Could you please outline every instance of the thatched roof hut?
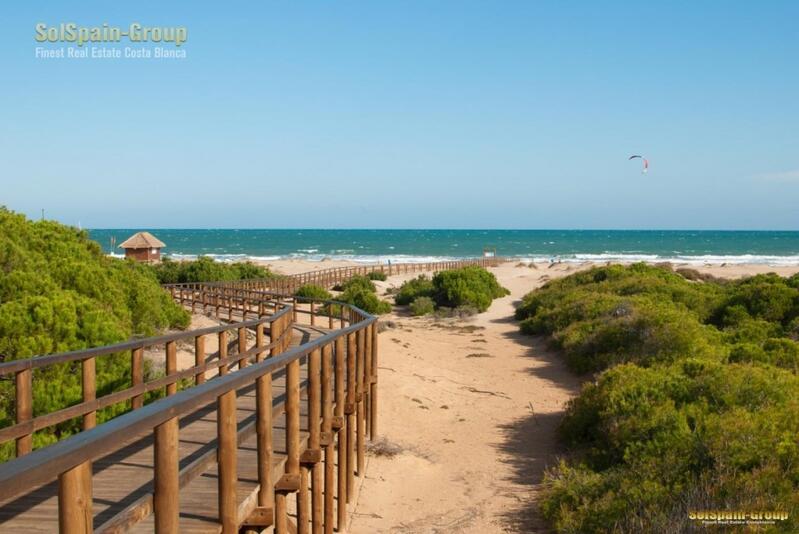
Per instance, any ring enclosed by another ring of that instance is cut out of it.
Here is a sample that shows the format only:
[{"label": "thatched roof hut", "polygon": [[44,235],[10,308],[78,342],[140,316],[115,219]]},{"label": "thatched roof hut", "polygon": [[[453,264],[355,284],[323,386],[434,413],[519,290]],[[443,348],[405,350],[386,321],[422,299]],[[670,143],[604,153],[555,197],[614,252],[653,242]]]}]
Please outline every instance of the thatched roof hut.
[{"label": "thatched roof hut", "polygon": [[119,248],[124,248],[126,258],[131,258],[138,261],[160,261],[161,258],[160,249],[166,246],[163,242],[158,239],[149,232],[143,231],[135,234],[119,245]]}]

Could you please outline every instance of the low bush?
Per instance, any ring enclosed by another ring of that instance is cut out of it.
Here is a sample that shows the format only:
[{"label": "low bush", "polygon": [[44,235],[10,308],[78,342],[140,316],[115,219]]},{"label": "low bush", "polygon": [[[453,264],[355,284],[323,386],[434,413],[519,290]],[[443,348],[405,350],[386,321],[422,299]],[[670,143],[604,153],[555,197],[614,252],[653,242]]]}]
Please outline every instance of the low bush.
[{"label": "low bush", "polygon": [[478,313],[486,310],[494,299],[506,296],[510,292],[501,286],[494,275],[482,267],[474,266],[442,271],[436,274],[431,279],[423,275],[405,282],[395,294],[395,302],[399,305],[406,305],[421,297],[431,298],[437,308],[464,309],[474,309]]},{"label": "low bush", "polygon": [[474,306],[481,312],[487,310],[493,299],[508,295],[509,291],[501,286],[494,275],[482,267],[474,266],[468,266],[462,268],[442,271],[433,276],[432,282],[434,287],[433,298],[438,306],[455,307],[466,305]]},{"label": "low bush", "polygon": [[795,531],[797,526],[799,471],[799,449],[795,437],[799,432],[799,402],[793,393],[799,391],[799,381],[794,374],[771,367],[758,367],[688,359],[676,364],[645,369],[632,364],[619,365],[602,374],[597,383],[586,384],[580,396],[571,402],[560,428],[562,439],[574,449],[571,461],[565,460],[546,473],[542,511],[559,532],[674,532],[691,531],[687,512],[698,509],[752,509],[764,506],[789,512],[789,522],[780,525],[780,531]]},{"label": "low bush", "polygon": [[367,278],[368,278],[373,281],[385,281],[387,280],[387,276],[385,272],[381,271],[373,271],[367,274]]},{"label": "low bush", "polygon": [[432,298],[425,296],[421,296],[414,299],[411,303],[409,307],[411,312],[413,316],[421,316],[433,313],[435,310],[435,304]]},{"label": "low bush", "polygon": [[231,263],[219,262],[207,256],[201,256],[197,260],[189,261],[173,261],[165,257],[161,263],[149,266],[153,271],[161,284],[207,282],[270,278],[277,277],[268,269],[249,262],[237,262]]},{"label": "low bush", "polygon": [[396,305],[408,305],[414,300],[419,297],[432,297],[434,293],[434,287],[431,279],[425,275],[421,275],[416,278],[404,282],[394,296]]},{"label": "low bush", "polygon": [[324,287],[313,284],[307,284],[298,288],[294,293],[294,296],[320,300],[329,300],[333,298],[330,292],[325,289]]},{"label": "low bush", "polygon": [[560,427],[560,437],[570,449],[566,457],[546,473],[541,510],[558,532],[646,532],[691,531],[688,510],[766,508],[788,511],[790,520],[777,524],[775,532],[798,530],[799,496],[799,343],[790,337],[798,325],[799,279],[762,275],[734,282],[719,281],[694,272],[673,272],[670,268],[638,265],[593,268],[549,283],[524,297],[516,313],[522,332],[547,336],[574,370],[603,372],[570,403]]},{"label": "low bush", "polygon": [[358,275],[354,276],[345,282],[341,286],[343,291],[358,289],[362,289],[371,292],[376,292],[376,287],[372,281],[366,276]]},{"label": "low bush", "polygon": [[354,286],[342,292],[336,299],[353,305],[370,314],[379,315],[391,312],[392,308],[390,303],[379,299],[375,292],[369,291],[362,287]]},{"label": "low bush", "polygon": [[391,312],[392,308],[390,303],[382,300],[376,295],[376,288],[372,281],[366,276],[354,276],[339,286],[342,292],[338,295],[333,297],[334,300],[342,301],[355,306],[370,314],[378,315]]}]

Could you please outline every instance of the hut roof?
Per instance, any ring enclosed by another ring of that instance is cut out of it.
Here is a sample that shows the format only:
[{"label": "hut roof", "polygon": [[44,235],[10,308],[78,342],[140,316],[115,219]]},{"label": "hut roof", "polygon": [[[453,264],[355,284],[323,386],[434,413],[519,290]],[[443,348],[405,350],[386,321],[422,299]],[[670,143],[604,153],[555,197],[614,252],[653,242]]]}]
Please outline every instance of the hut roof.
[{"label": "hut roof", "polygon": [[159,248],[165,247],[165,244],[150,233],[145,231],[135,234],[119,245],[119,248],[130,249]]}]

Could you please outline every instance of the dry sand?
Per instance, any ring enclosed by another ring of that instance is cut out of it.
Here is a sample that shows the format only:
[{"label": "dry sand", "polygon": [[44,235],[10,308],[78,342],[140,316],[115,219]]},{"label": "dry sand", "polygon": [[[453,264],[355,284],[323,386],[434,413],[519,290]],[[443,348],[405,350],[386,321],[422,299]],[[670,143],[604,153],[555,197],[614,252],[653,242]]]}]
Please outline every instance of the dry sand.
[{"label": "dry sand", "polygon": [[[488,311],[473,318],[439,320],[401,316],[391,317],[397,326],[379,335],[380,358],[379,379],[380,397],[379,430],[382,441],[375,452],[392,445],[402,450],[394,458],[370,453],[365,479],[351,525],[352,533],[393,532],[474,532],[533,531],[545,528],[532,506],[544,468],[558,451],[554,432],[567,400],[577,393],[580,381],[556,356],[545,350],[541,343],[521,336],[513,319],[514,303],[527,292],[543,283],[542,278],[559,276],[575,270],[577,266],[557,265],[550,269],[522,267],[510,263],[492,270],[512,295],[495,301]],[[392,277],[390,283],[399,283],[398,277]]]},{"label": "dry sand", "polygon": [[[568,400],[578,393],[581,382],[591,377],[573,375],[558,356],[547,350],[542,340],[520,335],[513,319],[514,304],[525,294],[548,280],[588,268],[593,264],[538,264],[533,267],[510,262],[492,270],[512,295],[495,301],[487,312],[468,319],[413,318],[399,311],[382,319],[395,325],[379,334],[379,431],[380,439],[369,447],[366,474],[350,524],[351,533],[443,533],[544,532],[548,531],[538,512],[536,501],[545,468],[554,464],[561,450],[554,434]],[[790,275],[799,272],[799,267],[772,267],[764,265],[717,265],[695,266],[674,264],[729,278],[768,272]],[[279,260],[265,263],[278,273],[290,274],[358,263],[342,261]],[[417,275],[392,276],[387,282],[376,282],[381,292]],[[178,350],[179,368],[191,367],[193,359],[189,350]],[[194,316],[193,329],[218,324],[214,319]],[[208,352],[216,351],[215,341],[209,340]],[[162,353],[153,355],[155,361],[162,360]]]},{"label": "dry sand", "polygon": [[[509,263],[492,270],[512,295],[495,301],[487,312],[466,320],[439,320],[393,315],[397,327],[380,333],[379,387],[380,391],[379,433],[381,438],[368,456],[366,475],[349,530],[354,533],[443,533],[548,532],[538,512],[536,501],[545,468],[554,464],[560,451],[555,432],[566,402],[578,393],[581,382],[591,377],[579,377],[568,370],[559,357],[546,349],[542,340],[520,335],[513,319],[514,302],[544,282],[591,266],[570,264],[538,265],[534,268]],[[699,267],[700,271],[731,278],[762,272],[796,273],[799,268],[777,268],[766,266],[720,265]],[[401,279],[393,276],[388,283],[397,285]]]}]

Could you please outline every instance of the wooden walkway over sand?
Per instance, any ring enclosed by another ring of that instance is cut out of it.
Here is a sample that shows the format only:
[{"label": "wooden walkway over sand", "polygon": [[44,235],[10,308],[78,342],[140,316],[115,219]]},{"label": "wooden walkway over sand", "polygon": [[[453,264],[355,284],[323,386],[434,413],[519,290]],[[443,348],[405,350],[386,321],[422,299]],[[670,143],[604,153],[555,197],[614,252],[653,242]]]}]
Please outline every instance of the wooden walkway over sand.
[{"label": "wooden walkway over sand", "polygon": [[[132,522],[152,508],[154,461],[154,437],[148,435],[120,449],[93,462],[93,528],[100,532],[109,532],[129,526],[132,532],[155,532],[154,517],[151,513],[137,523]],[[217,417],[216,402],[211,402],[189,415],[179,418],[178,458],[188,483],[181,484],[180,509],[180,532],[220,532],[217,496],[218,475],[216,452],[219,440],[208,438],[217,434]],[[257,450],[255,426],[256,408],[255,385],[237,390],[236,416],[238,431],[237,464],[237,482],[238,522],[243,524],[256,505],[258,487]],[[54,481],[0,505],[0,532],[50,533],[58,530],[58,483]],[[285,385],[285,370],[273,375],[273,441],[272,476],[275,481],[282,475],[286,458]],[[329,332],[318,328],[297,327],[292,346],[298,346]],[[307,357],[301,360],[301,388],[307,393]],[[300,428],[307,428],[307,403],[301,405]],[[301,448],[307,449],[308,431],[301,431]],[[130,519],[124,512],[127,508],[140,508]],[[202,472],[200,476],[189,478],[193,472]]]},{"label": "wooden walkway over sand", "polygon": [[[0,429],[0,443],[15,442],[17,458],[0,464],[0,532],[225,532],[330,533],[344,530],[357,476],[363,476],[365,441],[377,433],[377,319],[349,304],[294,297],[286,291],[307,283],[328,286],[384,266],[367,266],[355,268],[329,269],[282,279],[168,286],[174,298],[192,311],[218,317],[223,325],[66,353],[0,363],[0,377],[14,377],[16,424]],[[33,415],[33,384],[50,366],[64,366],[81,375],[82,401],[51,413]],[[113,391],[98,390],[96,364],[101,358],[123,358],[128,364],[130,383]],[[54,444],[33,450],[33,433],[78,419],[83,430]],[[392,267],[392,273],[498,262],[492,259]],[[148,376],[144,352],[163,354],[163,375]],[[112,406],[128,407],[128,412],[97,425],[98,414]],[[194,364],[178,369],[177,351],[190,347]],[[166,395],[145,403],[154,392]]]}]

